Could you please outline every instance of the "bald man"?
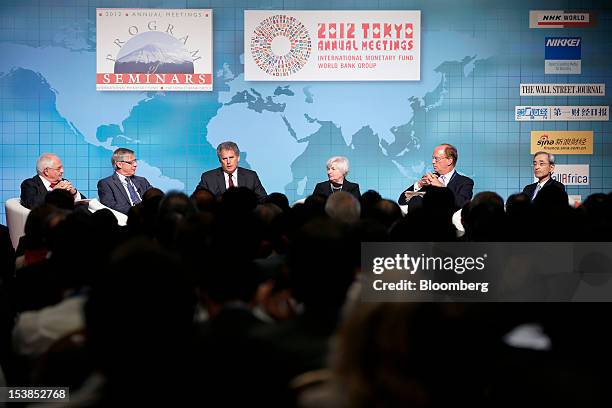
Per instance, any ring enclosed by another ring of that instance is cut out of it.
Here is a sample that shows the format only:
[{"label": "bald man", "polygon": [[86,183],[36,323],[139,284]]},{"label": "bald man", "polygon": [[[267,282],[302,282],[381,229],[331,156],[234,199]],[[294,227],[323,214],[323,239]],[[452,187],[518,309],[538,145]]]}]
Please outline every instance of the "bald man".
[{"label": "bald man", "polygon": [[37,175],[31,178],[24,180],[21,185],[21,204],[25,207],[31,209],[45,202],[45,198],[47,193],[55,189],[64,189],[71,193],[75,200],[84,199],[85,197],[79,193],[70,181],[63,179],[64,170],[63,165],[60,159],[57,155],[50,153],[44,153],[38,158],[36,166]]}]

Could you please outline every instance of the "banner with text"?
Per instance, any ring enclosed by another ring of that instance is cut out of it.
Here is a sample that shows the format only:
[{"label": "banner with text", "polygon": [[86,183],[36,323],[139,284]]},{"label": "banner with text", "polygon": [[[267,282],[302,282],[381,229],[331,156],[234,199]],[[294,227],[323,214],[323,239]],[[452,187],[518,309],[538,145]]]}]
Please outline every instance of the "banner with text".
[{"label": "banner with text", "polygon": [[545,37],[545,74],[581,74],[581,47],[582,37]]},{"label": "banner with text", "polygon": [[518,121],[609,121],[609,106],[515,106],[515,120]]},{"label": "banner with text", "polygon": [[555,154],[593,154],[593,147],[594,143],[593,136],[593,131],[531,131],[531,155],[539,151],[543,151]]},{"label": "banner with text", "polygon": [[103,91],[212,91],[212,9],[111,9],[101,8],[96,10],[96,58],[97,62],[96,77],[96,89]]},{"label": "banner with text", "polygon": [[538,84],[520,84],[520,96],[605,96],[605,83],[583,83],[569,83],[565,84],[561,83],[540,83]]},{"label": "banner with text", "polygon": [[[589,174],[589,164],[556,164],[551,177],[555,180],[567,186],[588,186],[590,181]],[[535,176],[533,180],[536,183],[538,180]]]},{"label": "banner with text", "polygon": [[592,12],[577,12],[558,10],[529,10],[529,28],[544,28],[548,29],[553,28],[580,27],[595,26],[595,18]]},{"label": "banner with text", "polygon": [[246,10],[244,18],[245,81],[395,81],[420,80],[420,56],[421,44],[420,25],[421,11],[340,11]]}]

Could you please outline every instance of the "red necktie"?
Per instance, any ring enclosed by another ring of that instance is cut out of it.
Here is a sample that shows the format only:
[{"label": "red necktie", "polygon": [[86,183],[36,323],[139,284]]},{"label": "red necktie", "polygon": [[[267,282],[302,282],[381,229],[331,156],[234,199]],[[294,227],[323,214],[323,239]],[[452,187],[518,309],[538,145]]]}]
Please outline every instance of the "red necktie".
[{"label": "red necktie", "polygon": [[234,187],[233,176],[232,174],[227,175],[229,176],[229,184],[228,182],[229,188]]}]

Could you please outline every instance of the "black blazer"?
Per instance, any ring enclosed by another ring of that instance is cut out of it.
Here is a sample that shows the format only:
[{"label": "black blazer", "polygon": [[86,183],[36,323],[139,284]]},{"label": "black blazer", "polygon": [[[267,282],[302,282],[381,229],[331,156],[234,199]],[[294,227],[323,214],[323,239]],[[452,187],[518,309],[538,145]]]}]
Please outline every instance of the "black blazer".
[{"label": "black blazer", "polygon": [[[201,176],[201,180],[194,191],[205,189],[209,191],[217,197],[221,196],[226,191],[225,180],[222,169],[220,166],[219,168],[205,172]],[[240,167],[238,169],[237,187],[247,187],[255,193],[260,203],[267,195],[267,194],[256,172],[251,170]]]},{"label": "black blazer", "polygon": [[[97,185],[99,201],[106,206],[122,213],[126,215],[131,207],[131,203],[129,199],[128,194],[116,173],[99,181]],[[146,178],[137,176],[133,176],[131,180],[141,198],[144,193],[152,187]]]},{"label": "black blazer", "polygon": [[[24,180],[21,185],[21,191],[20,200],[22,205],[28,209],[32,209],[37,206],[42,204],[45,202],[45,198],[48,192],[39,175],[34,176],[34,177]],[[86,198],[82,193],[80,198],[84,199]]]},{"label": "black blazer", "polygon": [[[524,187],[523,192],[523,193],[527,194],[533,201],[533,195],[535,191],[536,187],[538,183],[537,182],[528,185]],[[553,186],[561,189],[565,192],[565,185],[551,178],[544,184],[543,188],[544,187]]]},{"label": "black blazer", "polygon": [[[331,183],[328,179],[328,181],[321,182],[316,185],[312,194],[313,195],[320,195],[328,197],[332,194]],[[355,198],[359,199],[361,195],[360,192],[359,185],[356,183],[352,183],[345,179],[342,187],[342,191],[352,194]]]},{"label": "black blazer", "polygon": [[[470,201],[473,195],[473,191],[474,181],[470,178],[462,175],[455,171],[454,175],[448,183],[446,187],[450,189],[453,193],[455,198],[455,207],[458,209],[462,208],[464,205]],[[414,191],[414,185],[412,185],[402,193],[397,200],[400,205],[408,205],[404,193],[408,191]],[[430,186],[424,186],[420,191],[426,192]]]}]

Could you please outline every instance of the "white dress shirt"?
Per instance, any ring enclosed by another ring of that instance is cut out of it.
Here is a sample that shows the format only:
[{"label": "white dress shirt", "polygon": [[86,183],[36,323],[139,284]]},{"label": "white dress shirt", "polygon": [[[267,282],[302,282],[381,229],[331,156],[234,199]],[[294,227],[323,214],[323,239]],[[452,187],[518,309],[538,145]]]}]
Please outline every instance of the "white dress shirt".
[{"label": "white dress shirt", "polygon": [[[133,202],[129,191],[127,185],[128,182],[127,177],[117,172],[116,171],[117,176],[118,176],[127,195],[131,205],[133,206],[134,204]],[[142,202],[142,198],[138,192],[137,188],[136,187],[133,183],[131,183],[137,195],[140,199]]]},{"label": "white dress shirt", "polygon": [[[51,188],[51,184],[50,181],[43,177],[39,175],[38,175],[45,187],[49,192],[53,190],[53,188]],[[74,200],[76,201],[81,199],[82,198],[81,195],[77,189],[77,193],[74,196]]]},{"label": "white dress shirt", "polygon": [[[234,187],[237,187],[238,185],[238,168],[236,168],[232,174],[232,179]],[[226,189],[229,189],[229,175],[225,171],[223,172],[224,176]]]}]

